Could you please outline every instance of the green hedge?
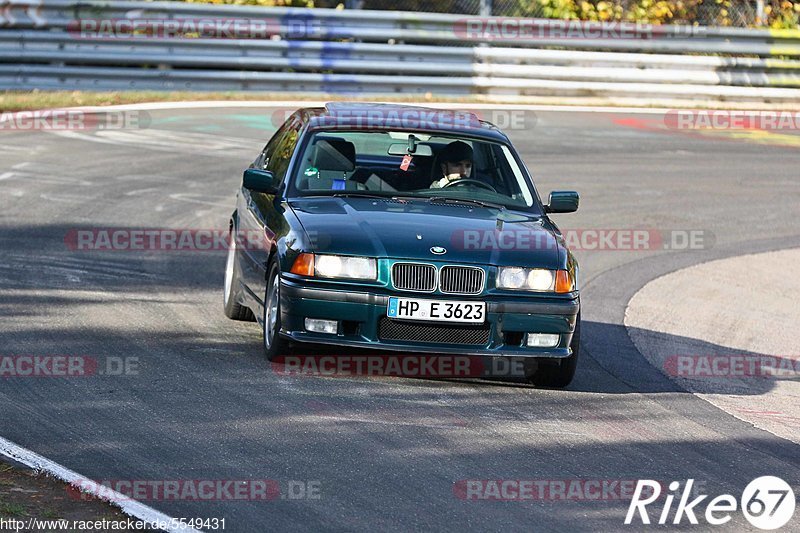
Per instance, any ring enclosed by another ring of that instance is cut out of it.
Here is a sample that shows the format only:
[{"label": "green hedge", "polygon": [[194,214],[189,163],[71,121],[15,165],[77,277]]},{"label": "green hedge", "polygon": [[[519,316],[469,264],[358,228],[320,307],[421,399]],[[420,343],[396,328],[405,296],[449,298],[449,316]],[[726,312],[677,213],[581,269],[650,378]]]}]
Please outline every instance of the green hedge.
[{"label": "green hedge", "polygon": [[[692,24],[700,20],[703,24],[724,26],[741,25],[744,11],[752,12],[755,8],[750,0],[535,0],[503,0],[503,16],[533,17],[574,20],[609,21],[622,21],[659,24],[684,23]],[[775,28],[798,28],[800,24],[800,0],[766,0],[766,18],[760,25]],[[336,0],[176,0],[197,3],[299,7],[334,7],[342,10],[344,3]],[[432,2],[422,2],[423,6],[418,6],[416,0],[410,0],[407,4],[396,3],[398,8],[413,11],[424,11],[431,7]],[[449,7],[455,3],[451,0],[441,0],[434,11],[447,12]],[[756,21],[752,19],[749,24],[754,25]],[[496,6],[501,0],[495,0]]]}]

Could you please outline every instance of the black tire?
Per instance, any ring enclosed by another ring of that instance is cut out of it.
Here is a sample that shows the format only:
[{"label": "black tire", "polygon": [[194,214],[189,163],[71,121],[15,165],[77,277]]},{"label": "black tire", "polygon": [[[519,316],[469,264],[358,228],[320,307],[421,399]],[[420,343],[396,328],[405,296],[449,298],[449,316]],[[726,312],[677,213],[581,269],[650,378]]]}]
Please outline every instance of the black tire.
[{"label": "black tire", "polygon": [[226,262],[226,266],[223,296],[224,313],[226,317],[234,320],[247,321],[255,321],[255,317],[250,309],[240,304],[238,298],[239,289],[238,266],[238,255],[236,249],[236,240],[232,231],[229,237],[230,242]]},{"label": "black tire", "polygon": [[264,302],[262,314],[262,322],[263,344],[266,357],[268,361],[272,361],[277,357],[281,355],[287,355],[289,346],[287,341],[280,334],[281,325],[280,308],[280,282],[279,269],[277,260],[273,258],[268,268],[267,281],[264,297]]},{"label": "black tire", "polygon": [[570,345],[572,354],[566,358],[557,361],[547,360],[538,360],[535,371],[527,376],[528,381],[536,386],[550,388],[563,388],[568,386],[573,379],[576,371],[580,350],[580,331],[581,317],[579,312],[576,321],[575,330]]}]

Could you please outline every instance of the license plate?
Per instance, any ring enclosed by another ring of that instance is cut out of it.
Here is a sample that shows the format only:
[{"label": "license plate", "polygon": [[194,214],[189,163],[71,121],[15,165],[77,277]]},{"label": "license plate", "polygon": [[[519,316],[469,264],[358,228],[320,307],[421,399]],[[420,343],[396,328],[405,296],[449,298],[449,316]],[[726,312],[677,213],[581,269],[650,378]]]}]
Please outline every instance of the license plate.
[{"label": "license plate", "polygon": [[450,301],[445,301],[390,297],[387,312],[387,316],[391,318],[414,320],[471,323],[484,323],[486,304],[482,302]]}]

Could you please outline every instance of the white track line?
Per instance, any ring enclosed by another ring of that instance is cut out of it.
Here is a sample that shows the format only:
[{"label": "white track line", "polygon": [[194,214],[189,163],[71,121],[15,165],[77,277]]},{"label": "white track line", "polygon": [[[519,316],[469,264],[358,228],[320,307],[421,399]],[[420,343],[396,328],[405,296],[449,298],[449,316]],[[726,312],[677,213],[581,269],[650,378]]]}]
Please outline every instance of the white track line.
[{"label": "white track line", "polygon": [[[465,110],[475,109],[502,110],[545,111],[583,113],[600,113],[662,115],[670,111],[686,109],[697,111],[711,110],[724,111],[729,110],[721,107],[694,107],[686,108],[677,104],[673,107],[627,107],[594,105],[505,104],[501,103],[461,102],[382,102],[377,98],[370,102],[400,105],[409,105],[430,108]],[[173,102],[156,102],[102,106],[85,106],[58,108],[59,111],[82,111],[88,113],[98,113],[106,111],[130,111],[229,108],[288,108],[319,107],[325,105],[326,100],[274,101],[195,101]],[[742,109],[730,108],[746,115],[756,115],[765,111],[772,111],[776,109]]]},{"label": "white track line", "polygon": [[103,487],[101,492],[96,483],[81,475],[12,442],[0,437],[0,454],[38,471],[43,471],[96,497],[118,507],[126,514],[142,521],[168,524],[164,531],[201,531],[187,526],[181,527],[169,527],[170,522],[178,524],[178,520],[173,522],[172,518],[109,488]]},{"label": "white track line", "polygon": [[[89,106],[65,108],[59,110],[78,110],[86,112],[101,112],[111,110],[121,111],[217,108],[285,108],[320,107],[327,102],[323,100],[315,101],[201,101],[179,102],[158,102],[101,106]],[[420,102],[416,103],[406,102],[386,102],[387,104],[406,105],[413,105],[433,108],[452,109],[483,109],[579,112],[609,113],[652,114],[662,114],[675,108],[654,108],[586,106],[522,104],[495,104],[474,102],[466,103]],[[378,98],[374,102],[381,102]]]},{"label": "white track line", "polygon": [[[513,104],[487,103],[474,102],[468,103],[450,102],[384,102],[376,99],[371,102],[401,105],[409,105],[430,108],[465,110],[476,109],[500,110],[549,111],[562,112],[589,113],[640,114],[658,115],[685,108],[678,105],[669,108],[647,107],[590,106],[584,105]],[[100,113],[106,111],[136,111],[186,109],[235,108],[290,108],[317,107],[324,106],[326,100],[284,101],[255,101],[195,101],[173,102],[156,102],[102,106],[83,106],[60,108],[38,111],[82,111],[88,113]],[[737,111],[746,115],[762,113],[773,109],[742,109]],[[690,110],[697,111],[709,110],[727,111],[722,107],[698,108],[691,107]]]}]

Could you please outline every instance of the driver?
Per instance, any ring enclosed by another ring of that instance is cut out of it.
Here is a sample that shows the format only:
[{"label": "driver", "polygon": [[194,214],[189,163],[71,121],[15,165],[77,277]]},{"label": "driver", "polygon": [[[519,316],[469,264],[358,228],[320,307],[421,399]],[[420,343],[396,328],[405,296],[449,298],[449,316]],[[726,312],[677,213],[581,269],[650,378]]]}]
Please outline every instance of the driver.
[{"label": "driver", "polygon": [[456,180],[470,178],[473,164],[473,150],[471,146],[463,141],[458,140],[450,143],[439,153],[440,169],[440,174],[442,177],[431,184],[430,188],[441,188]]}]

